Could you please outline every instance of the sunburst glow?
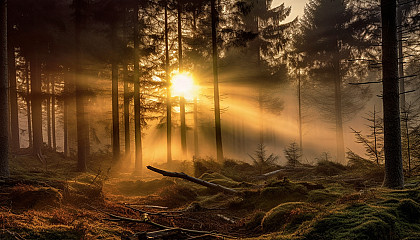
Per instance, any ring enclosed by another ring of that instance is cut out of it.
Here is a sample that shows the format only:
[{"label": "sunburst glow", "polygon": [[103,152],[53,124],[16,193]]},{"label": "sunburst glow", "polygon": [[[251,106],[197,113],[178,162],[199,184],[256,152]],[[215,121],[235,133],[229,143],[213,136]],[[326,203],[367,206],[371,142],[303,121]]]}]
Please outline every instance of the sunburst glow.
[{"label": "sunburst glow", "polygon": [[185,72],[183,73],[179,73],[173,76],[171,81],[172,85],[171,88],[171,92],[172,96],[181,96],[185,98],[186,99],[192,100],[196,94],[195,95],[196,89],[192,75],[189,73]]}]

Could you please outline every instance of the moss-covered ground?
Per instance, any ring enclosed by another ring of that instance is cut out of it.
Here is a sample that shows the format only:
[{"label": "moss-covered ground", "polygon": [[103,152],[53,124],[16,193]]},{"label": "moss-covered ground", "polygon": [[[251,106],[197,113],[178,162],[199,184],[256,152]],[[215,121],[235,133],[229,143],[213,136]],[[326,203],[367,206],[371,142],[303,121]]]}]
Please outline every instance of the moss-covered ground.
[{"label": "moss-covered ground", "polygon": [[239,190],[238,195],[227,195],[184,180],[164,177],[151,172],[144,172],[141,178],[127,171],[121,171],[106,157],[102,157],[100,162],[91,161],[87,173],[74,172],[75,160],[66,158],[56,153],[47,153],[47,164],[43,164],[35,158],[25,155],[15,155],[11,161],[11,178],[0,180],[0,239],[118,239],[136,232],[158,230],[154,227],[146,224],[117,221],[105,213],[110,213],[130,218],[143,219],[144,214],[124,206],[124,204],[149,212],[148,218],[157,223],[168,226],[215,232],[242,239],[420,239],[420,176],[415,175],[406,179],[407,187],[401,190],[382,189],[383,168],[361,159],[354,159],[346,166],[330,162],[321,162],[315,166],[277,167],[280,171],[269,178],[263,179],[251,164],[230,160],[220,165],[210,160],[197,160],[193,163],[183,163],[156,166],[166,170],[181,171],[204,180]]}]

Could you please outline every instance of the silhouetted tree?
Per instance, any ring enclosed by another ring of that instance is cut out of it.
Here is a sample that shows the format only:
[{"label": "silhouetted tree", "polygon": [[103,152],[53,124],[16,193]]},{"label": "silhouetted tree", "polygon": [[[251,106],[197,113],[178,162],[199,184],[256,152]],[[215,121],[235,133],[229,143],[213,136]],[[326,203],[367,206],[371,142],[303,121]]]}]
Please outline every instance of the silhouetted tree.
[{"label": "silhouetted tree", "polygon": [[212,38],[212,57],[213,61],[214,95],[215,117],[216,144],[217,156],[217,161],[220,162],[224,161],[223,151],[222,136],[221,124],[220,113],[219,87],[218,78],[218,54],[217,37],[217,33],[218,13],[216,9],[216,5],[215,0],[211,0],[211,16]]},{"label": "silhouetted tree", "polygon": [[0,134],[0,177],[9,177],[9,165],[8,152],[9,148],[8,141],[8,92],[8,86],[7,49],[7,0],[0,0],[0,39],[1,37],[0,46],[0,125],[1,129]]},{"label": "silhouetted tree", "polygon": [[381,0],[382,37],[382,60],[383,90],[384,138],[385,162],[385,176],[383,186],[390,188],[403,188],[404,184],[403,167],[402,163],[401,142],[400,113],[399,98],[398,63],[398,43],[397,39],[396,4],[396,0]]}]

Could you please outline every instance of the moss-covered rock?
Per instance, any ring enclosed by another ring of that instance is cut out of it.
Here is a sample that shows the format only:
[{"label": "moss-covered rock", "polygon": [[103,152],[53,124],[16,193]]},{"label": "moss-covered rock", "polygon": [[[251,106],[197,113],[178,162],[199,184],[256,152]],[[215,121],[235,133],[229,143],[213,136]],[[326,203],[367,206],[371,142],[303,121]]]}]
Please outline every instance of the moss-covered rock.
[{"label": "moss-covered rock", "polygon": [[263,231],[267,232],[274,231],[279,231],[283,230],[287,232],[292,232],[296,230],[303,222],[308,221],[314,218],[316,214],[316,209],[310,206],[310,204],[303,202],[288,202],[279,205],[267,212],[262,220],[262,225]]}]

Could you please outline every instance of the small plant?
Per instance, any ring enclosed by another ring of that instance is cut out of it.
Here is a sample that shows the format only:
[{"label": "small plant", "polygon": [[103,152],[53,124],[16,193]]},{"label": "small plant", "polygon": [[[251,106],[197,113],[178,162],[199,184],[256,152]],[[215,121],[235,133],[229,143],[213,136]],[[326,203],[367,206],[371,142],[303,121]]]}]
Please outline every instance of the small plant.
[{"label": "small plant", "polygon": [[288,147],[284,148],[284,153],[287,160],[287,165],[294,166],[299,165],[300,163],[300,158],[302,157],[301,150],[298,146],[296,142],[292,142]]},{"label": "small plant", "polygon": [[331,157],[329,152],[322,152],[320,156],[315,158],[315,159],[317,162],[328,161],[328,162],[331,161]]},{"label": "small plant", "polygon": [[376,162],[378,165],[384,161],[384,145],[382,119],[377,116],[378,112],[374,109],[372,113],[371,111],[365,119],[369,122],[368,128],[369,127],[371,131],[369,134],[365,135],[362,134],[361,131],[357,131],[351,127],[351,129],[356,139],[356,143],[362,144],[366,150],[366,154],[371,160]]},{"label": "small plant", "polygon": [[258,169],[260,174],[262,174],[264,170],[274,166],[279,157],[277,155],[271,154],[267,157],[267,156],[264,143],[263,145],[262,143],[258,144],[257,149],[255,152],[255,156],[250,156],[252,155],[248,154],[253,161],[254,166]]}]

